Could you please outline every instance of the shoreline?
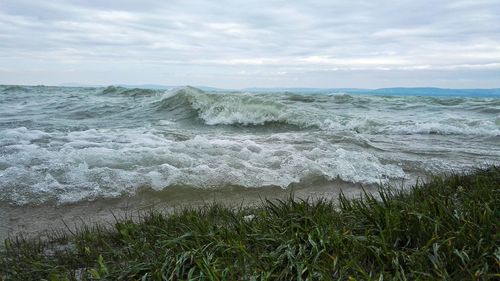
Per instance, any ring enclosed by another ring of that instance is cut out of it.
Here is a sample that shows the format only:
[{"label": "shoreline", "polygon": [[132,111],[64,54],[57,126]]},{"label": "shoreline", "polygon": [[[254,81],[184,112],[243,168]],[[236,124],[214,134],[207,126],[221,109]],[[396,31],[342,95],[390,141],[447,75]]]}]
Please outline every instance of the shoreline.
[{"label": "shoreline", "polygon": [[136,217],[141,213],[151,211],[160,211],[167,214],[171,214],[177,210],[187,208],[196,208],[208,204],[215,203],[231,207],[243,206],[248,207],[260,204],[264,199],[285,199],[291,195],[299,199],[319,199],[336,200],[341,191],[348,197],[352,198],[360,196],[363,189],[369,193],[374,193],[378,190],[376,185],[362,185],[337,180],[333,182],[316,183],[310,186],[295,186],[285,189],[277,187],[248,188],[240,187],[217,189],[198,189],[178,187],[172,187],[162,191],[143,190],[132,196],[124,196],[117,198],[111,198],[62,204],[48,203],[37,205],[12,205],[4,202],[0,204],[0,240],[2,241],[8,238],[21,235],[28,238],[33,237],[47,237],[47,231],[71,232],[83,222],[87,225],[100,224],[109,224],[114,222],[116,217],[120,218],[127,217]]}]

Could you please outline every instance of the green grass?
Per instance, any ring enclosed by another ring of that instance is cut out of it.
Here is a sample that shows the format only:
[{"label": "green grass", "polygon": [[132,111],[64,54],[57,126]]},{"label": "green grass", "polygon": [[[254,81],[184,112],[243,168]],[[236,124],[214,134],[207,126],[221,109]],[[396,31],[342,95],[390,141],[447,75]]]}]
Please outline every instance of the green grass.
[{"label": "green grass", "polygon": [[500,204],[500,168],[494,167],[465,175],[452,175],[445,177],[436,177],[427,184],[419,185],[408,192],[381,189],[376,198],[367,194],[363,199],[349,200],[342,196],[336,202],[322,201],[285,200],[265,201],[258,207],[235,210],[219,205],[212,205],[167,216],[157,212],[146,214],[139,223],[128,220],[118,221],[113,227],[95,226],[83,226],[77,233],[70,235],[55,233],[46,241],[16,238],[5,241],[5,248],[1,254],[0,279],[11,280],[208,280],[499,280],[500,252],[499,238]]}]

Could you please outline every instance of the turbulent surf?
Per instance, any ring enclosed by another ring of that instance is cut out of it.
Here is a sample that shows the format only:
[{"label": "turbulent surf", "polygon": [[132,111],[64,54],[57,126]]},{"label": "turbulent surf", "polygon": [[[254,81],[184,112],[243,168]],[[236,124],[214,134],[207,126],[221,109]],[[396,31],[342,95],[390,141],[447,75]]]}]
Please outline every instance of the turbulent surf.
[{"label": "turbulent surf", "polygon": [[403,90],[387,93],[326,91],[258,92],[203,91],[192,86],[167,90],[114,87],[101,88],[0,86],[0,201],[16,204],[66,203],[132,195],[142,189],[164,190],[174,186],[189,188],[222,188],[230,186],[256,188],[301,186],[305,188],[314,183],[341,181],[366,184],[409,181],[430,173],[446,171],[459,171],[473,167],[500,163],[500,96],[461,95],[439,96],[408,95]]}]

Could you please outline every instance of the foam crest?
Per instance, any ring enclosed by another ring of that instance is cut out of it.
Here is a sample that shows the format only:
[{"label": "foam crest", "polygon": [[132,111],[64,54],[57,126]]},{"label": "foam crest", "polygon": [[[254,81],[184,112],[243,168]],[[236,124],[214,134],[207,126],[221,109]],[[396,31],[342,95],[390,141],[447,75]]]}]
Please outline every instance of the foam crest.
[{"label": "foam crest", "polygon": [[216,93],[207,93],[192,87],[184,87],[173,91],[167,92],[159,104],[161,109],[175,110],[182,106],[187,107],[196,112],[196,116],[208,125],[265,125],[269,123],[278,123],[306,127],[314,125],[309,123],[301,111],[296,108],[279,102],[278,99],[272,99],[265,95],[260,95],[240,93],[235,94],[229,93],[218,94]]},{"label": "foam crest", "polygon": [[[166,138],[154,131],[134,130],[93,130],[65,133],[61,132],[45,133],[19,128],[2,132],[2,138],[13,140],[2,147],[0,158],[0,200],[21,204],[53,201],[63,203],[133,194],[141,188],[145,187],[159,190],[177,185],[199,188],[216,188],[229,185],[236,185],[251,188],[270,186],[287,187],[291,184],[318,177],[330,180],[337,178],[352,182],[375,183],[391,178],[401,178],[405,175],[400,167],[389,164],[382,164],[376,156],[367,152],[350,150],[326,144],[308,144],[309,148],[293,145],[294,140],[309,137],[292,134],[280,134],[259,138],[247,136],[219,137],[206,135],[193,137],[185,141],[176,141]],[[24,141],[18,142],[18,132],[24,132]],[[44,142],[36,143],[43,138]]]},{"label": "foam crest", "polygon": [[447,119],[440,121],[434,121],[433,119],[422,121],[404,120],[406,121],[393,121],[376,119],[374,120],[365,117],[357,118],[333,118],[324,120],[320,127],[324,130],[336,132],[342,131],[366,134],[383,135],[452,135],[475,136],[489,136],[491,137],[500,136],[500,129],[495,120],[477,120],[465,121],[462,119]]}]

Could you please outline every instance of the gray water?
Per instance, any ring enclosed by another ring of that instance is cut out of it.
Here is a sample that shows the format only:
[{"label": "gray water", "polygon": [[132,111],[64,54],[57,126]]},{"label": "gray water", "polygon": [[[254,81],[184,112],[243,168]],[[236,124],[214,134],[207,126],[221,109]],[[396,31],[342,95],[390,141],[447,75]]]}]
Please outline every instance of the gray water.
[{"label": "gray water", "polygon": [[0,86],[0,201],[14,204],[67,203],[133,195],[142,190],[166,190],[173,187],[192,189],[215,189],[233,186],[262,189],[273,187],[301,186],[306,189],[319,182],[341,181],[362,184],[410,182],[424,175],[466,170],[476,167],[500,163],[500,97],[450,97],[393,95],[387,96],[326,91],[317,93],[295,92],[270,93],[220,92],[206,92],[190,87],[167,90],[129,89],[118,87],[99,88]]}]

